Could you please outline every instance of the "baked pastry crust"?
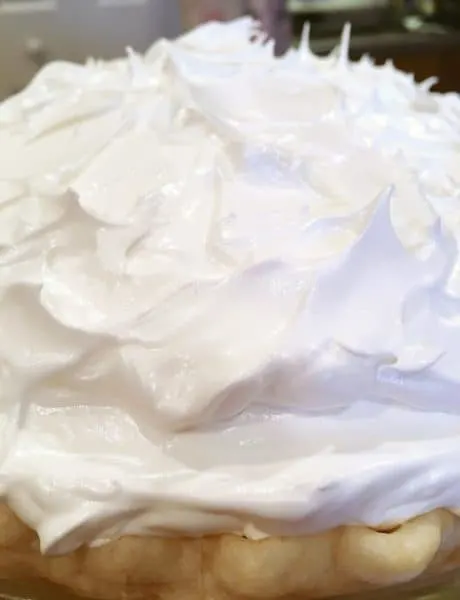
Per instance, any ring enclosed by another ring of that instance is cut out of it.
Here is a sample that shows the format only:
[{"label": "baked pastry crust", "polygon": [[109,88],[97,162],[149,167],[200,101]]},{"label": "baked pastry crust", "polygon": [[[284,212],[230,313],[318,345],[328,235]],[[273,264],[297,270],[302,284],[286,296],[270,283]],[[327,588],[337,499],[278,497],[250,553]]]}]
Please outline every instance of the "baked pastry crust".
[{"label": "baked pastry crust", "polygon": [[53,598],[52,589],[65,589],[75,595],[87,598],[106,600],[211,600],[299,598],[321,598],[414,580],[420,576],[442,572],[460,565],[460,518],[450,511],[437,510],[395,527],[376,530],[360,526],[342,527],[316,535],[285,538],[271,538],[255,541],[228,534],[197,539],[183,538],[127,537],[93,549],[85,547],[65,556],[42,556],[36,534],[19,520],[8,507],[0,504],[0,578],[11,582],[29,579],[39,581],[38,588],[31,584],[31,590],[42,588],[48,598]]}]

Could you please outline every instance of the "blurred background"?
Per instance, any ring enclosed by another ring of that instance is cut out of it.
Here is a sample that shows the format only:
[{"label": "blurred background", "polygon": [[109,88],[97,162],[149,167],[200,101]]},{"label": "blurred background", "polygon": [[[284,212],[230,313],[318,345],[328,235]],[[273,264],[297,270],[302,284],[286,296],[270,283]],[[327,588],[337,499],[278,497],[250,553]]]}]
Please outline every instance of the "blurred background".
[{"label": "blurred background", "polygon": [[352,23],[351,57],[357,58],[364,53],[372,54],[380,63],[391,58],[398,67],[415,73],[417,79],[422,80],[434,75],[440,80],[436,89],[444,91],[460,91],[460,0],[92,0],[0,0],[0,99],[20,90],[41,66],[52,60],[84,61],[88,56],[110,58],[122,55],[127,45],[144,52],[158,37],[173,37],[203,21],[231,19],[249,13],[260,19],[263,27],[276,41],[276,52],[281,53],[292,43],[298,41],[305,21],[311,22],[312,47],[318,54],[327,53],[336,45],[343,25],[347,20]]}]

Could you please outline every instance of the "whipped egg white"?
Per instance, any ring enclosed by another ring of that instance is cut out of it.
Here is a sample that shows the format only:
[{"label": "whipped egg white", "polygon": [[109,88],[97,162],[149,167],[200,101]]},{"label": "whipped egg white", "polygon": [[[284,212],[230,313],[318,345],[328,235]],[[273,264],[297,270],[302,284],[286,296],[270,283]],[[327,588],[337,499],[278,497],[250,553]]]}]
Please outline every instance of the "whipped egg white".
[{"label": "whipped egg white", "polygon": [[391,65],[376,66],[368,56],[355,63],[347,60],[348,27],[338,49],[323,59],[309,52],[307,29],[299,48],[275,60],[271,44],[250,43],[252,20],[243,19],[227,24],[206,24],[174,42],[158,41],[144,57],[129,51],[127,59],[78,65],[56,62],[45,67],[25,91],[0,105],[0,497],[39,534],[43,552],[60,553],[126,535],[197,535],[231,531],[252,537],[303,534],[351,523],[378,524],[401,521],[438,507],[460,508],[460,281],[457,243],[460,230],[460,97],[430,92],[434,79],[420,84]]}]

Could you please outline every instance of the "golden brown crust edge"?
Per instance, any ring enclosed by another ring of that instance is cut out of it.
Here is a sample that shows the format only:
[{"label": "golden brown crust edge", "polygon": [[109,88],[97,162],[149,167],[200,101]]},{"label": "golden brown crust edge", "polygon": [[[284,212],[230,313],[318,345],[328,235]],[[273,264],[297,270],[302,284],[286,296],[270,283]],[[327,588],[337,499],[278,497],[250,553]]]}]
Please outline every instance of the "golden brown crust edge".
[{"label": "golden brown crust edge", "polygon": [[204,537],[200,539],[184,538],[126,537],[97,548],[83,548],[64,556],[44,556],[40,553],[37,536],[28,528],[4,505],[0,504],[0,578],[8,580],[31,578],[65,588],[75,594],[86,598],[108,600],[211,600],[299,598],[320,598],[413,580],[425,574],[434,574],[460,565],[460,519],[450,512],[438,510],[419,517],[387,532],[359,526],[342,527],[316,535],[287,538],[270,538],[256,542],[228,534]]}]

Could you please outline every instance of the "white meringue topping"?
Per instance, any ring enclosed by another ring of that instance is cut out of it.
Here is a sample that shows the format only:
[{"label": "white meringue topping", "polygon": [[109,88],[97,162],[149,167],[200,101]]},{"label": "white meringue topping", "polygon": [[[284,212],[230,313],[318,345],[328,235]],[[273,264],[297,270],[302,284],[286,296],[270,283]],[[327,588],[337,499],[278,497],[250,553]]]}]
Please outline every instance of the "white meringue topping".
[{"label": "white meringue topping", "polygon": [[25,91],[0,106],[0,495],[39,533],[43,552],[63,552],[128,534],[172,535],[231,531],[252,536],[301,534],[349,523],[378,524],[406,519],[437,507],[460,508],[460,370],[460,286],[457,242],[460,231],[460,98],[430,92],[432,80],[419,84],[389,64],[378,68],[367,56],[354,64],[347,59],[348,27],[338,50],[324,59],[309,52],[307,30],[299,49],[275,60],[271,45],[249,42],[253,22],[246,18],[227,24],[207,24],[173,42],[161,40],[143,57],[130,51],[124,60],[76,65],[58,62],[45,67]]}]

